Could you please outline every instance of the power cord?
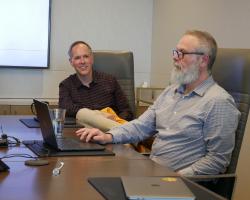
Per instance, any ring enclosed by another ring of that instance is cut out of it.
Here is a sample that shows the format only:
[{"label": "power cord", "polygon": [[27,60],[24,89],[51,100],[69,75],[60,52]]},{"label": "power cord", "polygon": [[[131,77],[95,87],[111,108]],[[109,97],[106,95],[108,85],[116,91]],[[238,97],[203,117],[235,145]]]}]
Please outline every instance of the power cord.
[{"label": "power cord", "polygon": [[32,156],[28,154],[10,154],[6,155],[0,158],[0,162],[3,159],[15,157],[32,158],[28,160],[27,159],[24,163],[26,164],[24,165],[33,166],[37,166],[48,165],[49,163],[49,161],[48,160],[40,159],[37,157]]},{"label": "power cord", "polygon": [[0,160],[8,158],[17,157],[30,158],[34,159],[38,159],[38,157],[31,156],[30,154],[8,154],[2,157],[0,157]]},{"label": "power cord", "polygon": [[[28,154],[11,154],[0,157],[0,167],[2,167],[5,163],[3,163],[2,159],[10,158],[15,157],[19,157],[30,158],[30,159],[25,161],[25,165],[32,166],[37,166],[48,165],[49,163],[49,161],[44,159],[40,159],[37,157],[32,156]],[[10,147],[19,146],[21,143],[19,139],[13,136],[9,136],[3,132],[3,129],[2,124],[0,128],[2,134],[0,140],[0,147]],[[47,152],[48,156],[50,152],[48,150]],[[9,170],[9,167],[7,165],[6,170],[8,168]],[[1,171],[1,168],[0,169]]]},{"label": "power cord", "polygon": [[13,136],[9,136],[3,132],[3,128],[1,124],[1,131],[2,135],[1,133],[0,143],[0,147],[8,147],[19,146],[21,143],[19,139]]},{"label": "power cord", "polygon": [[5,158],[9,159],[7,158],[18,157],[31,158],[36,159],[36,158],[28,154],[8,154],[10,155],[6,155],[2,157],[0,157],[0,171],[9,171],[10,167],[5,163],[1,160],[3,159],[7,159]]}]

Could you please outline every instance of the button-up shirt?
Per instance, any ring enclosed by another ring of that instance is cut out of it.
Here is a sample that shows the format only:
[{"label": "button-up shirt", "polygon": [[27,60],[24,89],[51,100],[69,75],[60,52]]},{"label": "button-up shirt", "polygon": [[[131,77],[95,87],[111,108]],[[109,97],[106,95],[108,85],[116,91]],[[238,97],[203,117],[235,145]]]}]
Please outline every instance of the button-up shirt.
[{"label": "button-up shirt", "polygon": [[59,84],[59,107],[67,109],[67,116],[75,116],[79,109],[84,108],[88,108],[94,110],[100,110],[106,107],[111,107],[116,113],[120,117],[124,119],[129,120],[133,119],[133,115],[128,103],[128,101],[121,88],[115,77],[111,75],[100,72],[94,71],[93,74],[93,80],[88,87],[83,85],[79,79],[76,74],[71,75]]},{"label": "button-up shirt", "polygon": [[138,118],[125,125],[115,128],[109,131],[113,136],[113,143],[128,143],[137,142],[155,134],[156,137],[152,146],[150,158],[159,164],[167,166],[185,175],[202,174],[217,174],[224,171],[230,162],[232,151],[234,147],[235,137],[235,131],[237,127],[240,114],[235,105],[234,99],[222,88],[214,82],[211,76],[203,82],[190,93],[184,95],[185,86],[172,85],[166,88],[152,106],[149,107],[147,111]]}]

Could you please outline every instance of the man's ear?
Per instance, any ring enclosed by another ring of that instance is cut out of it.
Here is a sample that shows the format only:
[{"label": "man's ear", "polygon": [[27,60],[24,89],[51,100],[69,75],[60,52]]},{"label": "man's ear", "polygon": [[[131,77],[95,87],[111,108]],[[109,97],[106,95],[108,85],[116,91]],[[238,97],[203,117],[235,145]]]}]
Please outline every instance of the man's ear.
[{"label": "man's ear", "polygon": [[208,55],[203,55],[201,59],[202,59],[201,64],[202,69],[203,68],[208,66],[209,62],[210,59]]},{"label": "man's ear", "polygon": [[91,64],[93,67],[94,63],[94,55],[95,54],[91,53]]},{"label": "man's ear", "polygon": [[73,67],[72,62],[72,58],[69,58],[69,62],[72,67]]}]

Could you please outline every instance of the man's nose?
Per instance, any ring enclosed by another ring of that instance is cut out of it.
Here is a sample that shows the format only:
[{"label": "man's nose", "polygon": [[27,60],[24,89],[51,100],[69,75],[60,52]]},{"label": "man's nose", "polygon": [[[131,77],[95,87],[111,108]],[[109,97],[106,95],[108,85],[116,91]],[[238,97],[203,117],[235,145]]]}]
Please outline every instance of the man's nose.
[{"label": "man's nose", "polygon": [[84,57],[81,57],[80,61],[81,63],[85,63],[85,61]]},{"label": "man's nose", "polygon": [[179,60],[178,56],[174,56],[172,57],[174,62],[178,62],[180,59]]}]

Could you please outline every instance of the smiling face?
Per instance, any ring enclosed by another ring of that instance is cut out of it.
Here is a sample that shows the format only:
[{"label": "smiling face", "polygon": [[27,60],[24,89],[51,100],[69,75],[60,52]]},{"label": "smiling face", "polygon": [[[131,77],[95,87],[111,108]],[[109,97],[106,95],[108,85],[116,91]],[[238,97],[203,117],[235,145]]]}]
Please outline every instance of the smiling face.
[{"label": "smiling face", "polygon": [[85,44],[79,43],[72,48],[71,53],[71,58],[69,59],[70,63],[75,70],[78,76],[86,78],[92,78],[93,64],[93,54],[89,48]]},{"label": "smiling face", "polygon": [[[200,46],[199,41],[196,37],[189,35],[184,35],[180,40],[176,48],[177,51],[180,52],[179,57],[176,53],[173,57],[174,65],[174,69],[172,70],[171,77],[171,82],[177,83],[180,84],[190,84],[198,80],[200,76],[201,71],[200,70],[200,66],[202,62],[202,56],[204,55],[196,54],[197,53],[202,53],[202,52],[198,50]],[[189,53],[190,54],[185,54],[185,53]]]}]

